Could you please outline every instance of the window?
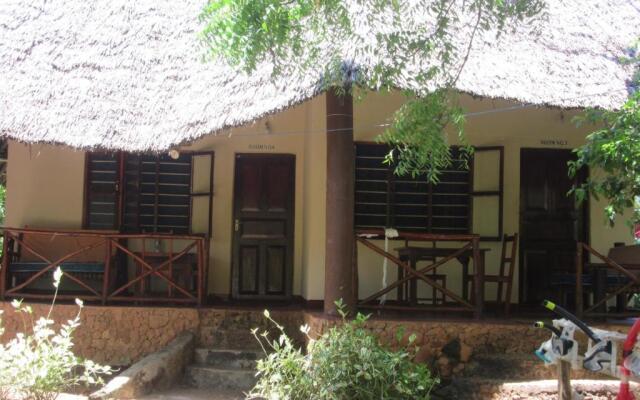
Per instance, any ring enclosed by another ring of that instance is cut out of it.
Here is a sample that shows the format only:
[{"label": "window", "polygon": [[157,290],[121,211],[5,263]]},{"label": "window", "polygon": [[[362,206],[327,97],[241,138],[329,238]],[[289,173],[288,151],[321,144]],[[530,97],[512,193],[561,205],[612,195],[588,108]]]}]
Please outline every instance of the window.
[{"label": "window", "polygon": [[[193,233],[192,215],[205,219],[202,214],[196,214],[194,210],[203,208],[200,199],[205,198],[204,207],[209,221],[211,217],[213,153],[181,153],[176,160],[166,155],[143,155],[123,153],[90,153],[87,157],[86,200],[85,227],[89,229],[108,229],[126,232],[149,232],[182,234]],[[202,174],[209,176],[208,183],[202,186]],[[210,234],[210,223],[207,224],[206,233]],[[199,188],[195,188],[196,181],[200,181]]]},{"label": "window", "polygon": [[131,232],[159,232],[188,233],[190,224],[190,210],[191,154],[180,154],[179,158],[174,160],[167,155],[158,156],[146,155],[126,155],[126,160],[124,168],[124,200],[122,226],[124,231]]},{"label": "window", "polygon": [[[496,190],[477,192],[474,188],[474,159],[469,160],[469,168],[465,168],[457,148],[452,148],[454,160],[450,168],[442,172],[438,184],[431,184],[423,177],[398,176],[393,173],[393,167],[382,163],[388,151],[387,145],[367,143],[357,143],[355,149],[356,159],[355,174],[355,224],[357,228],[374,228],[393,227],[400,230],[419,232],[446,234],[466,234],[474,231],[473,207],[476,195],[489,197],[496,196],[500,198],[497,214],[501,216],[502,183]],[[489,223],[501,225],[501,217]],[[498,233],[495,237],[501,237],[501,226]],[[485,239],[494,239],[493,233]],[[502,156],[502,151],[499,147],[500,161]],[[502,180],[502,173],[496,174]],[[477,152],[484,151],[478,147]]]}]

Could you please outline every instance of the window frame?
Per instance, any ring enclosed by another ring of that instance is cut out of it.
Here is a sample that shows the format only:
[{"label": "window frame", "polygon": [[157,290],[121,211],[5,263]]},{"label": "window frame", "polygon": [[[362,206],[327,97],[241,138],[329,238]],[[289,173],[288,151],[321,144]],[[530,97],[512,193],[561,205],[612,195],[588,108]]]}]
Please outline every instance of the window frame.
[{"label": "window frame", "polygon": [[[214,169],[215,155],[214,151],[186,151],[180,151],[181,154],[189,154],[191,157],[191,166],[189,179],[190,183],[189,192],[188,229],[187,234],[202,234],[209,238],[212,236],[212,220],[214,185]],[[103,230],[107,231],[111,229],[89,228],[89,207],[91,192],[90,188],[91,158],[92,154],[115,154],[118,165],[118,173],[115,181],[116,193],[115,226],[112,230],[120,232],[123,232],[124,226],[125,188],[125,173],[126,155],[131,153],[121,151],[113,152],[85,151],[84,170],[82,224],[82,228],[88,230]],[[210,158],[209,177],[209,191],[193,192],[194,166],[193,159],[199,156],[206,156]],[[193,208],[194,198],[203,196],[208,196],[208,215],[207,232],[201,233],[194,233],[192,221],[193,217]],[[134,231],[126,231],[130,233],[144,233],[139,229]],[[179,234],[170,232],[165,234]]]},{"label": "window frame", "polygon": [[[504,146],[474,146],[474,155],[470,161],[474,168],[472,171],[470,183],[470,194],[471,198],[470,211],[470,231],[473,231],[473,213],[474,209],[473,204],[473,200],[477,197],[498,197],[498,231],[496,236],[481,236],[480,239],[484,241],[502,241],[504,232],[504,218],[503,214],[504,206]],[[475,155],[477,152],[490,152],[493,151],[497,151],[499,155],[498,190],[478,191],[474,190]]]},{"label": "window frame", "polygon": [[[468,205],[467,226],[465,232],[458,230],[449,234],[468,234],[473,232],[474,201],[476,197],[487,196],[494,196],[498,197],[498,234],[495,236],[480,236],[481,240],[488,241],[501,241],[503,232],[504,180],[504,146],[474,146],[474,155],[470,158],[468,171],[469,175],[466,195],[468,198]],[[499,169],[498,174],[499,186],[498,190],[493,191],[474,191],[474,185],[475,163],[475,152],[484,152],[487,151],[495,151],[499,152]],[[393,210],[394,205],[392,200],[394,188],[389,187],[392,183],[389,174],[393,175],[392,167],[388,167],[387,174],[388,186],[386,197],[386,213],[385,218],[387,226],[394,218]],[[427,212],[425,216],[427,219],[427,228],[422,230],[415,231],[426,233],[433,233],[433,184],[428,183],[428,200],[426,204]],[[359,145],[377,145],[384,146],[384,144],[370,141],[356,141],[354,144],[354,164],[356,161],[356,147]],[[355,174],[358,168],[354,166],[354,226],[358,226],[355,220],[357,212],[357,205],[355,201],[357,178]],[[440,234],[446,234],[448,233],[437,232]]]}]

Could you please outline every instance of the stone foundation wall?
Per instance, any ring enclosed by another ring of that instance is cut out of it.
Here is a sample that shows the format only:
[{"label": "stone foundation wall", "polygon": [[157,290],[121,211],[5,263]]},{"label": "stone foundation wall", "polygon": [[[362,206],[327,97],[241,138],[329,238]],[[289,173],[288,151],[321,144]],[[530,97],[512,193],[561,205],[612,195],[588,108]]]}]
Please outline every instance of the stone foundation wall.
[{"label": "stone foundation wall", "polygon": [[[267,329],[274,340],[280,333],[263,315],[263,310],[253,309],[228,308],[116,307],[86,306],[82,309],[81,326],[75,334],[76,355],[102,363],[117,366],[129,365],[146,355],[161,349],[182,332],[189,331],[195,333],[197,346],[222,349],[258,349],[259,345],[250,331],[257,327],[261,333]],[[410,335],[416,334],[415,346],[419,347],[415,361],[426,363],[444,379],[472,371],[483,355],[526,355],[527,361],[536,362],[531,354],[549,335],[546,331],[534,329],[526,322],[486,321],[442,321],[387,319],[373,318],[367,322],[367,327],[380,338],[382,342],[396,348],[407,343]],[[272,318],[284,327],[285,332],[300,344],[304,344],[305,337],[299,330],[300,325],[307,324],[311,329],[310,336],[315,337],[341,321],[318,313],[293,308],[274,310],[270,312]],[[16,314],[9,302],[0,302],[0,309],[4,311],[2,318],[5,332],[0,339],[4,342],[15,336],[16,332],[24,330],[21,314]],[[51,317],[56,323],[73,319],[79,309],[76,305],[56,305]],[[34,319],[46,315],[50,306],[43,304],[31,304],[34,311]],[[628,327],[607,326],[602,328],[626,332]],[[395,336],[401,328],[405,332],[399,343]]]},{"label": "stone foundation wall", "polygon": [[[258,327],[260,331],[269,330],[272,337],[278,337],[273,325],[266,320],[262,310],[250,309],[222,309],[210,308],[204,309],[168,307],[124,307],[87,305],[81,311],[81,325],[75,333],[75,355],[113,366],[127,366],[147,355],[161,349],[182,332],[189,331],[195,333],[198,346],[227,349],[260,348],[250,331]],[[15,336],[17,332],[24,332],[24,322],[30,327],[29,321],[23,321],[24,314],[15,313],[10,302],[0,302],[1,318],[5,331],[0,340],[6,342]],[[303,344],[299,326],[304,322],[303,313],[300,309],[271,311],[271,317],[283,326],[288,335]],[[65,322],[74,318],[78,311],[77,305],[56,304],[50,318],[58,323]],[[48,304],[28,303],[33,309],[34,321],[50,312]]]},{"label": "stone foundation wall", "polygon": [[[406,345],[411,334],[416,334],[415,346],[419,347],[415,360],[419,362],[426,363],[444,379],[460,375],[465,371],[465,367],[476,367],[473,362],[474,355],[478,358],[487,355],[509,356],[530,355],[530,360],[525,360],[527,364],[540,365],[532,353],[551,335],[545,330],[535,329],[525,322],[493,321],[428,321],[380,319],[374,318],[367,321],[367,328],[380,338],[382,342],[393,348]],[[340,321],[317,313],[305,313],[305,322],[311,329],[310,336],[315,337]],[[597,326],[604,329],[626,332],[629,327],[610,326]],[[398,343],[397,334],[401,330],[405,333]],[[555,371],[545,371],[554,375]]]},{"label": "stone foundation wall", "polygon": [[[540,343],[548,338],[547,332],[534,329],[529,325],[521,324],[493,323],[470,321],[424,321],[371,319],[367,323],[367,328],[380,338],[382,342],[393,348],[407,345],[409,337],[415,333],[416,337],[414,345],[419,347],[415,361],[428,364],[444,378],[460,373],[475,354],[497,353],[502,354],[530,353],[538,347]],[[305,321],[311,329],[311,336],[317,336],[336,323],[337,319],[329,319],[320,314],[314,314],[306,313]],[[399,343],[396,334],[401,331],[405,332]]]},{"label": "stone foundation wall", "polygon": [[[81,325],[75,333],[74,343],[76,355],[102,363],[119,366],[129,365],[146,355],[164,347],[181,332],[188,331],[196,332],[199,325],[198,310],[186,308],[119,307],[84,306],[81,315]],[[26,315],[15,313],[9,302],[0,302],[0,307],[3,311],[2,320],[5,331],[0,340],[5,342],[13,338],[18,331],[24,332],[23,318]],[[58,323],[73,319],[78,311],[78,306],[57,304],[50,317]],[[34,321],[42,316],[46,316],[49,310],[49,304],[30,304],[33,309]]]},{"label": "stone foundation wall", "polygon": [[[227,349],[244,349],[248,348],[259,349],[259,344],[250,331],[258,327],[258,333],[269,331],[271,338],[279,338],[279,333],[273,324],[264,317],[264,310],[246,309],[201,309],[199,313],[200,317],[200,323],[198,339],[198,346]],[[270,317],[283,327],[288,336],[302,344],[304,340],[299,328],[304,322],[304,311],[293,309],[289,310],[270,310]]]}]

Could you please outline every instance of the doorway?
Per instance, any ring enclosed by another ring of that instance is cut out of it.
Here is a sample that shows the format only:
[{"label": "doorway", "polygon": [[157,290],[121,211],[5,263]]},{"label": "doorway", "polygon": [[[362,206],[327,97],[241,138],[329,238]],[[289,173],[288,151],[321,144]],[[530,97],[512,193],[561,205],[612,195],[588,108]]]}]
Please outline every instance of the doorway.
[{"label": "doorway", "polygon": [[576,241],[586,242],[588,238],[588,207],[586,203],[576,204],[574,196],[567,195],[574,184],[583,181],[586,174],[575,179],[569,179],[567,163],[575,157],[569,149],[521,149],[520,160],[520,235],[521,239],[520,262],[520,304],[539,304],[543,299],[562,300],[554,298],[558,294],[551,284],[554,274],[575,273],[575,263]]},{"label": "doorway", "polygon": [[232,296],[237,299],[286,299],[291,297],[292,292],[295,178],[295,155],[237,154],[235,161],[234,202],[233,215]]}]

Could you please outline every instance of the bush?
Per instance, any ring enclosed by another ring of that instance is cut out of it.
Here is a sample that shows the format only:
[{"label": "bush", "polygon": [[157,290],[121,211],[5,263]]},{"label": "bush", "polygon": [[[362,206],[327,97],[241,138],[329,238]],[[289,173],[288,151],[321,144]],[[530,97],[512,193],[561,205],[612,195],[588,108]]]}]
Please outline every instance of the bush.
[{"label": "bush", "polygon": [[[22,305],[22,301],[14,300],[12,304],[16,312],[22,314],[24,330],[6,344],[0,344],[0,400],[12,396],[36,400],[54,400],[60,392],[67,391],[82,385],[93,385],[102,383],[101,376],[111,374],[110,367],[100,365],[88,360],[82,360],[73,354],[73,333],[80,325],[80,315],[83,305],[79,299],[75,300],[79,308],[75,318],[62,324],[57,332],[54,328],[54,321],[49,319],[55,303],[55,296],[47,316],[33,322],[33,312],[30,306]],[[57,293],[62,273],[59,267],[54,274],[54,285]],[[0,323],[0,335],[4,332]]]},{"label": "bush", "polygon": [[[405,348],[393,351],[381,345],[377,338],[363,327],[368,317],[358,313],[354,320],[347,320],[342,305],[338,302],[338,308],[343,320],[339,326],[333,327],[315,341],[308,336],[309,329],[306,325],[300,329],[309,339],[307,353],[295,346],[282,327],[265,310],[265,317],[274,324],[279,332],[278,340],[270,340],[268,331],[258,334],[257,330],[252,331],[267,355],[257,363],[258,382],[249,394],[249,398],[334,400],[407,399],[428,399],[432,389],[438,382],[425,365],[413,363],[412,359],[417,347],[410,351]],[[412,347],[416,336],[411,335],[408,347]],[[403,332],[398,332],[398,342],[404,336]]]}]

